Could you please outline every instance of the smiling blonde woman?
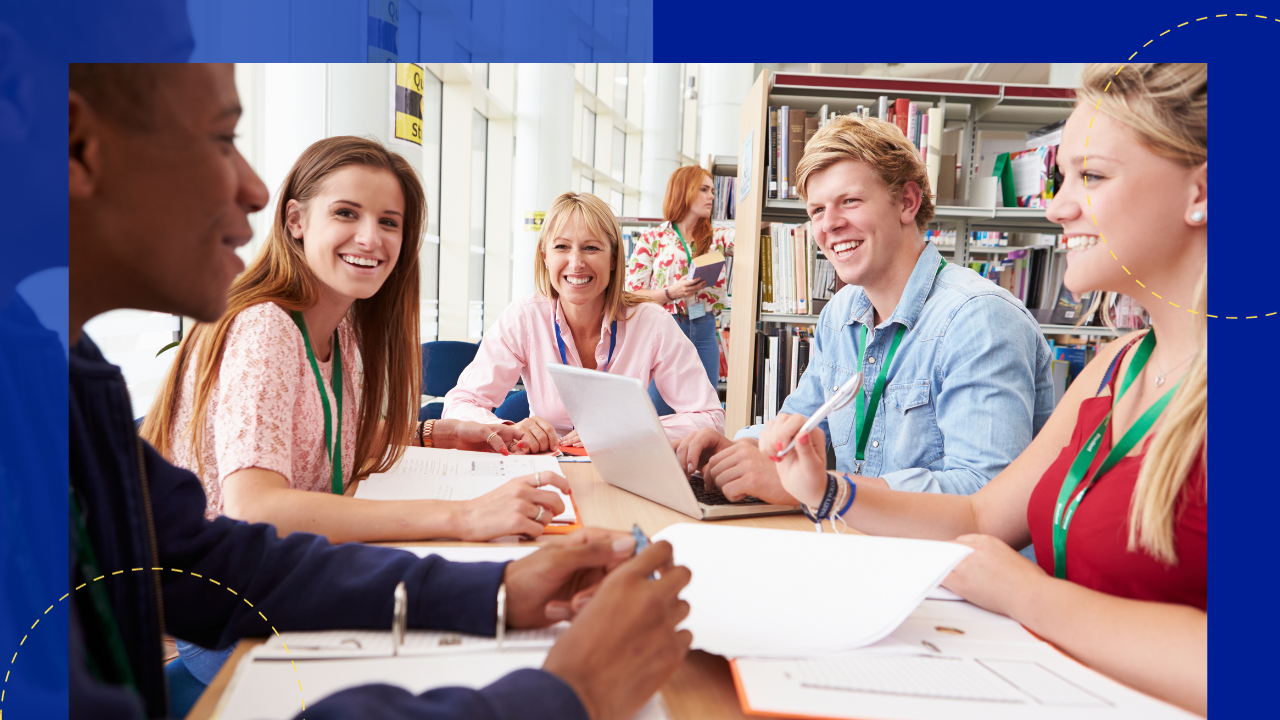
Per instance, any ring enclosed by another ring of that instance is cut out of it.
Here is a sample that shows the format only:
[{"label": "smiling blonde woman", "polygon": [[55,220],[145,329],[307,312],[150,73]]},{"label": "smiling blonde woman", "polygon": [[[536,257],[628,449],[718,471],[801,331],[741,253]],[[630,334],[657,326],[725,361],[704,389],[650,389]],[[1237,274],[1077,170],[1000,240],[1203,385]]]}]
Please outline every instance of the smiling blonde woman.
[{"label": "smiling blonde woman", "polygon": [[662,307],[624,289],[625,270],[620,227],[614,214],[602,200],[592,194],[564,193],[552,203],[540,234],[534,264],[536,294],[513,302],[487,331],[474,362],[463,372],[456,387],[446,395],[443,417],[486,423],[499,421],[490,409],[498,406],[519,378],[528,392],[531,417],[519,424],[532,437],[534,453],[577,443],[576,434],[545,367],[549,362],[631,376],[647,385],[653,380],[675,412],[660,419],[670,438],[680,439],[703,427],[723,431],[724,412],[703,370],[696,350],[671,317]]}]

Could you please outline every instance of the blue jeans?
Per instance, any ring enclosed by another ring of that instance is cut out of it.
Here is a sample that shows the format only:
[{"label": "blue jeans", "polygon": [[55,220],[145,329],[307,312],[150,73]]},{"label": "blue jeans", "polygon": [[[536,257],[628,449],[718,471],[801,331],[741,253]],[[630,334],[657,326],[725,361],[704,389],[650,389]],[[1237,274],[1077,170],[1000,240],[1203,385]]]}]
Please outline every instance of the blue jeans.
[{"label": "blue jeans", "polygon": [[208,685],[235,649],[235,644],[222,650],[209,649],[175,638],[177,648],[183,662],[194,677],[201,682]]},{"label": "blue jeans", "polygon": [[[710,313],[691,322],[687,315],[673,314],[680,328],[693,344],[703,364],[709,381],[713,388],[717,387],[720,374],[720,355],[714,314]],[[659,416],[674,414],[674,410],[662,399],[655,382],[650,382],[649,393]]]}]

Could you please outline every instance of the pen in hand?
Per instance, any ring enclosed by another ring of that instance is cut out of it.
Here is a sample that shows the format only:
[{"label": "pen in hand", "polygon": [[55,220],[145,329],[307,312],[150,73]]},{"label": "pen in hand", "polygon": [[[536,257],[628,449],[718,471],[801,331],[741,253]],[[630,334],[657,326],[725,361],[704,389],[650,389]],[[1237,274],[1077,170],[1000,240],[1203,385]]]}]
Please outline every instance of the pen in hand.
[{"label": "pen in hand", "polygon": [[835,392],[803,425],[797,434],[787,446],[775,454],[772,459],[778,460],[795,447],[797,440],[801,437],[806,435],[814,429],[833,412],[844,407],[850,403],[858,392],[861,386],[863,377],[861,372],[858,372]]},{"label": "pen in hand", "polygon": [[[633,524],[632,533],[635,540],[635,548],[633,553],[633,557],[639,554],[651,544],[650,541],[637,524]],[[649,579],[655,581],[658,577],[656,572],[650,574]]]}]

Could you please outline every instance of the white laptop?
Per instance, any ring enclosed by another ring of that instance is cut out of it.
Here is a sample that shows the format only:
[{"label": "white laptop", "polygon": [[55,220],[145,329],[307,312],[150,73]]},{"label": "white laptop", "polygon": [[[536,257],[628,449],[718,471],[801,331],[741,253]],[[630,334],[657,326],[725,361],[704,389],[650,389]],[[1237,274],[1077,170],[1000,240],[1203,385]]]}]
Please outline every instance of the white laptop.
[{"label": "white laptop", "polygon": [[682,471],[645,386],[635,378],[549,363],[548,369],[562,401],[580,436],[596,471],[608,483],[697,519],[708,520],[798,512],[798,506],[772,505],[753,498],[730,503],[714,486],[704,490],[700,477],[690,478]]}]

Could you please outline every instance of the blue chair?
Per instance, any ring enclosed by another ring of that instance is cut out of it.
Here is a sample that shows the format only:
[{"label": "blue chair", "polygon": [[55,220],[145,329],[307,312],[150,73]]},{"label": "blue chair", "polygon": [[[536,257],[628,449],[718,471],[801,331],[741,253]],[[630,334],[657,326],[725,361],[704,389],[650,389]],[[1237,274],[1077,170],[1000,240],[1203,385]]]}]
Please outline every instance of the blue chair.
[{"label": "blue chair", "polygon": [[[422,344],[421,350],[422,368],[422,383],[421,394],[436,397],[442,397],[455,386],[461,374],[474,359],[479,347],[478,344],[455,341],[434,341]],[[419,412],[418,420],[440,419],[443,409],[443,401],[433,401],[422,407]]]},{"label": "blue chair", "polygon": [[181,718],[186,716],[207,687],[205,683],[199,681],[186,666],[181,657],[177,657],[164,667],[169,693],[169,715],[174,718]]},{"label": "blue chair", "polygon": [[527,391],[521,390],[509,394],[501,405],[494,411],[497,416],[504,421],[517,422],[528,418],[530,414]]}]

